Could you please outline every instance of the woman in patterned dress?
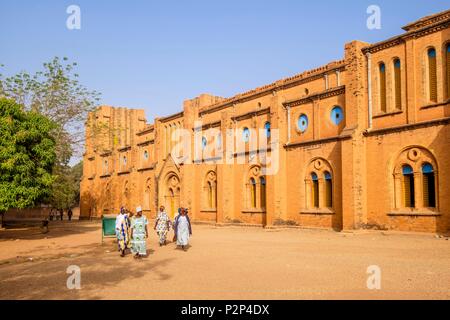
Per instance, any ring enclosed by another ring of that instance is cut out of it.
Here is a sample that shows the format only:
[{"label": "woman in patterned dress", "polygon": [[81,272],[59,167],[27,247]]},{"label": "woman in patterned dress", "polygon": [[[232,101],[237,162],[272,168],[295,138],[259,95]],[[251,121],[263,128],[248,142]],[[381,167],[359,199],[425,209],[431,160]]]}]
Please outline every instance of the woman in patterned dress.
[{"label": "woman in patterned dress", "polygon": [[148,232],[147,228],[148,222],[147,218],[142,214],[142,208],[137,206],[136,211],[136,216],[133,217],[131,221],[132,239],[132,251],[136,259],[142,256],[146,256],[147,252],[146,247],[146,240],[148,237]]},{"label": "woman in patterned dress", "polygon": [[167,234],[170,229],[170,226],[171,222],[169,217],[165,211],[165,207],[161,205],[160,210],[158,214],[155,225],[154,230],[156,230],[159,237],[159,242],[160,246],[165,245],[166,245],[166,240]]},{"label": "woman in patterned dress", "polygon": [[116,218],[115,228],[116,230],[116,234],[118,242],[118,248],[121,253],[121,257],[124,257],[126,249],[129,247],[129,234],[130,222],[127,215],[126,214],[126,210],[122,207],[119,214]]}]

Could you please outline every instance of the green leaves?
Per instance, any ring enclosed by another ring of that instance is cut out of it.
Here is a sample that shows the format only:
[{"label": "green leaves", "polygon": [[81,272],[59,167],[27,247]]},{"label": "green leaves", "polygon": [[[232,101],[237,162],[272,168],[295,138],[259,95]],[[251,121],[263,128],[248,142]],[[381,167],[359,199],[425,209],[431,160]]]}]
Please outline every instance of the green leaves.
[{"label": "green leaves", "polygon": [[30,111],[24,111],[20,105],[9,99],[0,98],[0,212],[13,208],[23,208],[30,207],[41,201],[50,195],[51,187],[55,179],[51,172],[56,161],[55,142],[51,134],[57,125],[45,117]]},{"label": "green leaves", "polygon": [[67,56],[62,59],[56,57],[51,61],[43,64],[43,70],[32,75],[26,72],[21,72],[3,80],[0,73],[0,94],[13,99],[27,111],[31,111],[47,117],[57,125],[51,130],[57,144],[57,165],[66,165],[74,153],[81,153],[84,142],[84,123],[87,117],[87,113],[94,110],[98,103],[100,94],[95,91],[91,91],[80,84],[78,74],[74,72],[77,62],[69,63]]}]

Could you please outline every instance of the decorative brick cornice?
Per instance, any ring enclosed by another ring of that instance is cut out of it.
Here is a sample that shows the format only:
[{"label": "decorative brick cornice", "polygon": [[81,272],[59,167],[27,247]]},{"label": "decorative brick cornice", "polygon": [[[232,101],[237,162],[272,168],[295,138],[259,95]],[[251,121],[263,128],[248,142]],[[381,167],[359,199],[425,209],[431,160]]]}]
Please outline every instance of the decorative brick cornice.
[{"label": "decorative brick cornice", "polygon": [[152,125],[136,133],[137,136],[141,136],[149,133],[154,132],[154,125]]},{"label": "decorative brick cornice", "polygon": [[166,122],[180,118],[182,118],[184,116],[184,112],[183,111],[175,114],[173,114],[171,115],[166,117],[160,118],[158,120],[163,123]]},{"label": "decorative brick cornice", "polygon": [[291,77],[279,80],[270,84],[239,94],[209,106],[201,108],[199,112],[200,116],[218,111],[228,107],[264,96],[280,90],[285,89],[318,79],[329,73],[339,71],[345,71],[345,60],[338,60],[330,63],[324,66],[301,73]]},{"label": "decorative brick cornice", "polygon": [[196,131],[201,129],[203,131],[211,128],[218,127],[221,125],[221,121],[216,121],[214,122],[208,123],[201,126],[194,127],[193,130]]},{"label": "decorative brick cornice", "polygon": [[317,93],[309,95],[300,99],[291,100],[284,103],[282,104],[286,107],[293,107],[312,102],[312,101],[317,100],[321,100],[340,95],[345,94],[345,86],[342,86],[338,87],[327,90]]},{"label": "decorative brick cornice", "polygon": [[422,128],[433,127],[431,126],[445,125],[450,124],[450,117],[446,117],[448,118],[443,118],[422,122],[392,127],[367,131],[363,132],[364,136],[375,136],[401,132],[403,131],[414,130]]},{"label": "decorative brick cornice", "polygon": [[376,43],[363,49],[363,53],[375,53],[386,49],[392,47],[402,44],[407,40],[411,38],[417,39],[430,34],[446,29],[450,27],[450,10],[431,17],[434,17],[432,18],[429,17],[409,25],[404,28],[407,32],[384,41]]},{"label": "decorative brick cornice", "polygon": [[416,30],[427,26],[435,24],[440,22],[445,21],[450,19],[450,10],[447,10],[436,14],[424,17],[401,28],[404,29],[402,30],[409,31]]},{"label": "decorative brick cornice", "polygon": [[117,151],[122,152],[127,151],[131,149],[131,147],[129,144],[128,146],[124,146],[117,149]]},{"label": "decorative brick cornice", "polygon": [[270,113],[270,108],[266,108],[259,110],[250,112],[240,115],[232,117],[231,116],[231,120],[235,121],[239,121],[251,118],[255,116],[258,116]]}]

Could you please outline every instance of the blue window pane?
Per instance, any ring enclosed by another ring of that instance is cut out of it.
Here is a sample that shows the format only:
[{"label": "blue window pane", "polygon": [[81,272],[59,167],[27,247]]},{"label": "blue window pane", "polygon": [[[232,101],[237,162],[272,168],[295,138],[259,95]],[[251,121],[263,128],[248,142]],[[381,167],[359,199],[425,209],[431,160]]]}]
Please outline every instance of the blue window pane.
[{"label": "blue window pane", "polygon": [[325,172],[325,179],[327,180],[331,180],[332,178],[331,174],[329,172]]},{"label": "blue window pane", "polygon": [[301,132],[305,132],[307,130],[308,126],[308,117],[304,114],[300,116],[298,120],[298,127]]},{"label": "blue window pane", "polygon": [[312,180],[314,181],[318,181],[318,177],[316,173],[312,173],[311,176]]},{"label": "blue window pane", "polygon": [[256,185],[256,180],[253,178],[251,178],[250,182],[252,185]]},{"label": "blue window pane", "polygon": [[406,165],[404,167],[403,165],[402,171],[404,175],[408,175],[413,174],[413,169],[410,167],[412,166]]},{"label": "blue window pane", "polygon": [[336,106],[332,109],[331,114],[331,118],[332,122],[336,125],[338,125],[343,121],[344,117],[343,111],[341,107],[337,106]]},{"label": "blue window pane", "polygon": [[378,68],[380,68],[380,72],[385,72],[385,64],[383,63],[379,65],[381,66]]},{"label": "blue window pane", "polygon": [[266,182],[265,178],[261,177],[260,180],[261,185],[265,185],[266,183]]},{"label": "blue window pane", "polygon": [[266,137],[269,138],[271,133],[271,126],[270,122],[266,122],[264,127],[265,129]]},{"label": "blue window pane", "polygon": [[429,49],[428,51],[428,55],[431,59],[432,58],[436,57],[436,50],[434,49]]},{"label": "blue window pane", "polygon": [[400,68],[401,66],[400,60],[398,59],[397,58],[394,62],[394,67],[396,68]]},{"label": "blue window pane", "polygon": [[202,149],[205,149],[207,145],[207,141],[206,137],[202,137]]},{"label": "blue window pane", "polygon": [[250,134],[250,130],[248,128],[244,128],[243,131],[243,140],[245,143],[249,142]]},{"label": "blue window pane", "polygon": [[217,141],[216,139],[217,147],[220,148],[222,144],[222,135],[219,133],[217,136]]},{"label": "blue window pane", "polygon": [[447,52],[450,53],[450,44],[448,44],[447,47]]},{"label": "blue window pane", "polygon": [[427,163],[423,165],[422,168],[422,172],[425,174],[429,173],[433,173],[434,172],[433,167],[431,164]]}]

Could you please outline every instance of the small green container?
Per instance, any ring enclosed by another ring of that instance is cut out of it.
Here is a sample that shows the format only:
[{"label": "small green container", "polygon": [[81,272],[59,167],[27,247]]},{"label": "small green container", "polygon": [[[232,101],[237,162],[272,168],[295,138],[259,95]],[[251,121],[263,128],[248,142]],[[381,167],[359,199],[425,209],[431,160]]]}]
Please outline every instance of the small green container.
[{"label": "small green container", "polygon": [[104,238],[115,238],[116,236],[115,228],[116,216],[112,215],[105,215],[103,216],[102,217],[102,244]]}]

